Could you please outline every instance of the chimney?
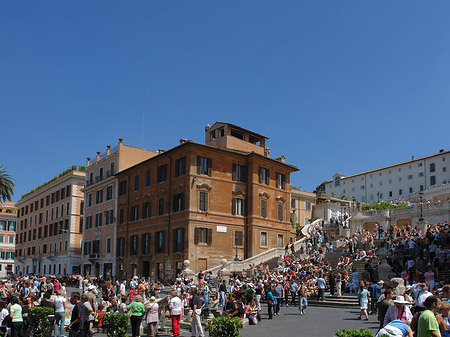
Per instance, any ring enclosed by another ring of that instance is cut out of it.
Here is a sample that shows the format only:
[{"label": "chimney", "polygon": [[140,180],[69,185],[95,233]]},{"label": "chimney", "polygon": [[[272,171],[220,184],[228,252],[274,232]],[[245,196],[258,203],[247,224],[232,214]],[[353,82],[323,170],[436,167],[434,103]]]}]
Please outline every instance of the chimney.
[{"label": "chimney", "polygon": [[278,161],[284,163],[285,163],[285,156],[283,155],[274,159]]},{"label": "chimney", "polygon": [[440,149],[439,152],[439,153],[443,153],[444,151],[444,149]]},{"label": "chimney", "polygon": [[92,159],[89,157],[87,157],[87,162],[86,167],[89,167],[91,164],[90,160]]},{"label": "chimney", "polygon": [[164,153],[165,152],[167,151],[163,149],[158,149],[157,153],[160,154]]},{"label": "chimney", "polygon": [[101,160],[100,152],[101,153],[100,151],[97,151],[96,161],[99,162],[97,161]]},{"label": "chimney", "polygon": [[412,154],[412,159],[410,160],[414,160],[415,158],[414,154],[413,156]]},{"label": "chimney", "polygon": [[270,157],[270,150],[267,146],[264,150],[264,156],[269,157]]},{"label": "chimney", "polygon": [[206,132],[210,129],[210,125],[208,123],[205,127],[205,132]]},{"label": "chimney", "polygon": [[179,142],[181,144],[188,142],[188,140],[186,139],[181,138]]},{"label": "chimney", "polygon": [[111,149],[111,145],[107,145],[107,148],[106,155],[109,156],[111,152],[110,147]]}]

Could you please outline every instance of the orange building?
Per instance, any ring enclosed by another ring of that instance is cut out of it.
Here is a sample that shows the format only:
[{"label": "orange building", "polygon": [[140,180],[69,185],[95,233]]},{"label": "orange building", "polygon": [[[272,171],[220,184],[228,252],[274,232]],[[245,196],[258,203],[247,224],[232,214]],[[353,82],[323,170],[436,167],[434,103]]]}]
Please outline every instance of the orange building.
[{"label": "orange building", "polygon": [[3,202],[0,201],[0,277],[5,278],[9,273],[14,272],[15,244],[17,210],[14,202],[7,201]]},{"label": "orange building", "polygon": [[286,164],[283,157],[271,159],[269,150],[265,146],[266,137],[228,123],[216,123],[205,128],[206,144],[201,144],[181,139],[180,145],[118,173],[118,195],[117,260],[119,278],[137,275],[159,279],[172,280],[181,272],[184,259],[190,259],[193,271],[199,271],[218,264],[221,259],[244,259],[274,247],[283,247],[295,237],[295,229],[290,223],[290,174],[298,169],[294,166]]},{"label": "orange building", "polygon": [[82,189],[85,181],[84,167],[74,166],[26,194],[17,202],[16,206],[18,211],[17,218],[16,253],[16,273],[24,275],[39,274],[63,275],[80,273],[81,253],[80,245],[82,237],[83,217],[83,211],[84,205]]}]

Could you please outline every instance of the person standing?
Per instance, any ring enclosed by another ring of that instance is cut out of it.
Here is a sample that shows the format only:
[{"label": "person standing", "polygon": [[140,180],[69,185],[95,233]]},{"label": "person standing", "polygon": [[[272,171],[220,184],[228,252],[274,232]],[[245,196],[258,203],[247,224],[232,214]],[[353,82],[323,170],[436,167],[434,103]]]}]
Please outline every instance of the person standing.
[{"label": "person standing", "polygon": [[10,308],[10,317],[12,318],[11,335],[13,337],[17,337],[22,336],[23,323],[22,312],[22,308],[19,304],[18,298],[14,295],[11,299],[11,303],[12,305]]},{"label": "person standing", "polygon": [[376,314],[377,312],[377,304],[378,300],[381,295],[382,289],[379,283],[373,283],[369,286],[370,302],[370,314]]},{"label": "person standing", "polygon": [[318,300],[325,301],[325,297],[324,296],[325,294],[326,282],[324,278],[322,273],[320,273],[318,278],[317,279],[318,296]]},{"label": "person standing", "polygon": [[272,293],[271,289],[269,289],[269,291],[267,293],[268,309],[268,313],[269,319],[272,319],[273,317],[273,308],[276,302],[276,301]]},{"label": "person standing", "polygon": [[425,310],[420,316],[418,320],[417,329],[417,337],[440,337],[441,335],[439,328],[439,325],[435,316],[435,312],[439,311],[440,307],[441,300],[436,296],[432,295],[427,298],[424,303]]},{"label": "person standing", "polygon": [[296,294],[298,289],[298,285],[296,281],[294,280],[292,280],[289,287],[289,291],[291,295],[292,300],[291,301],[291,305],[296,305]]},{"label": "person standing", "polygon": [[84,326],[84,307],[80,300],[81,298],[79,292],[73,292],[71,298],[71,302],[74,306],[72,312],[71,321],[68,327],[70,332],[68,337],[82,337],[82,334]]},{"label": "person standing", "polygon": [[281,283],[277,282],[276,281],[276,285],[273,290],[273,295],[275,298],[275,302],[274,315],[279,315],[280,308],[284,294],[284,288]]},{"label": "person standing", "polygon": [[193,311],[191,317],[192,315],[192,337],[194,337],[198,335],[200,337],[204,337],[204,334],[203,329],[201,323],[201,313],[202,305],[201,300],[197,293],[197,288],[191,288],[192,295],[191,306],[191,307]]},{"label": "person standing", "polygon": [[135,301],[127,305],[127,310],[128,310],[132,309],[130,318],[132,331],[132,337],[136,337],[140,335],[140,327],[143,315],[145,314],[145,307],[143,303],[142,302],[142,296],[140,295],[136,295],[135,297]]},{"label": "person standing", "polygon": [[55,315],[54,336],[57,337],[64,337],[65,315],[66,302],[65,293],[63,290],[58,290],[57,295],[54,300],[55,310]]},{"label": "person standing", "polygon": [[329,283],[330,295],[333,296],[334,296],[335,288],[336,278],[334,270],[333,272],[332,270],[329,276]]},{"label": "person standing", "polygon": [[384,319],[387,311],[391,305],[391,301],[392,293],[389,289],[384,292],[384,299],[379,305],[378,315],[378,319],[380,323],[379,327],[380,329],[383,328],[384,324]]},{"label": "person standing", "polygon": [[363,283],[360,284],[360,289],[358,292],[358,296],[360,307],[360,314],[358,318],[361,319],[363,314],[364,314],[365,318],[365,320],[368,320],[368,311],[367,313],[368,305],[368,301],[369,295],[368,291]]},{"label": "person standing", "polygon": [[342,295],[342,276],[341,272],[337,271],[335,279],[336,283],[337,297],[341,297]]},{"label": "person standing", "polygon": [[181,300],[178,296],[177,291],[172,291],[171,293],[172,297],[169,302],[169,306],[172,324],[172,328],[173,334],[174,337],[180,335],[180,319],[182,312],[182,308],[183,308]]},{"label": "person standing", "polygon": [[148,326],[148,336],[150,337],[154,337],[156,336],[158,331],[157,327],[158,323],[158,312],[159,306],[157,302],[156,304],[156,298],[153,296],[151,296],[149,301],[150,301],[146,308],[146,322]]}]

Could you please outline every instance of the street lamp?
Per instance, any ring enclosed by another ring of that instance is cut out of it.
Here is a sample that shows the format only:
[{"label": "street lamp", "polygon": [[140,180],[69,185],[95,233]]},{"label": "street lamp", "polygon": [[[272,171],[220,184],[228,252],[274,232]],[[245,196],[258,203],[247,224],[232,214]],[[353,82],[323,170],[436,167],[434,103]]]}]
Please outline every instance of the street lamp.
[{"label": "street lamp", "polygon": [[423,192],[421,191],[419,192],[420,200],[420,214],[419,221],[421,221],[421,223],[424,219],[423,218]]}]

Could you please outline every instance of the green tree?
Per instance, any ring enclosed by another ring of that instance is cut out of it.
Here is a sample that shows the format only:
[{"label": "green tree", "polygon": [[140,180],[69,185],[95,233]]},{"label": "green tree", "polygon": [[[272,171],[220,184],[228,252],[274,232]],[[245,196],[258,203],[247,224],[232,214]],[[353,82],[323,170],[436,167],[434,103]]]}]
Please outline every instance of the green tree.
[{"label": "green tree", "polygon": [[6,168],[2,165],[0,165],[0,200],[4,202],[5,201],[11,201],[11,197],[15,194],[13,192],[15,185],[13,181],[14,179],[6,172]]},{"label": "green tree", "polygon": [[312,192],[315,193],[317,197],[326,196],[325,185],[324,181],[323,183],[321,183],[318,187],[317,185],[316,189]]}]

